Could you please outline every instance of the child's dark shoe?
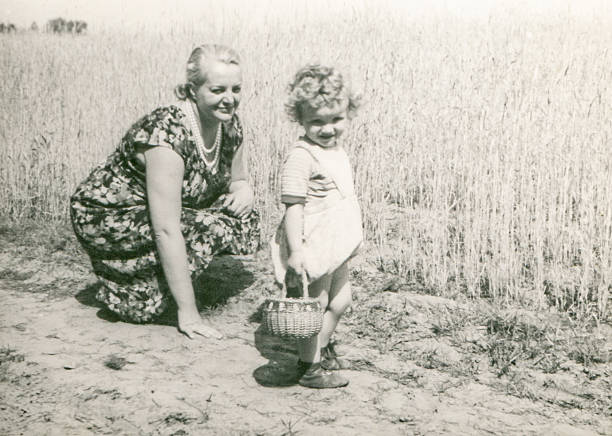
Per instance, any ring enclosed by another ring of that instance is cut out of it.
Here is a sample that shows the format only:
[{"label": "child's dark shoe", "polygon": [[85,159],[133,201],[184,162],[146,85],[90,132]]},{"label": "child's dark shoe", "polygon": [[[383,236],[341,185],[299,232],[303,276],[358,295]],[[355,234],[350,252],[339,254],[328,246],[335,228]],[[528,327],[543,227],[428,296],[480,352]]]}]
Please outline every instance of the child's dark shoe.
[{"label": "child's dark shoe", "polygon": [[334,348],[334,343],[330,342],[327,346],[321,349],[321,365],[324,369],[331,370],[336,370],[349,369],[351,364],[347,361],[339,358]]},{"label": "child's dark shoe", "polygon": [[298,370],[301,375],[299,378],[298,383],[302,386],[310,388],[322,389],[331,388],[339,388],[348,385],[348,380],[336,373],[333,373],[323,369],[320,363],[309,363],[298,361]]},{"label": "child's dark shoe", "polygon": [[345,355],[337,350],[339,349],[336,349],[337,341],[330,339],[327,346],[336,357],[341,356]]}]

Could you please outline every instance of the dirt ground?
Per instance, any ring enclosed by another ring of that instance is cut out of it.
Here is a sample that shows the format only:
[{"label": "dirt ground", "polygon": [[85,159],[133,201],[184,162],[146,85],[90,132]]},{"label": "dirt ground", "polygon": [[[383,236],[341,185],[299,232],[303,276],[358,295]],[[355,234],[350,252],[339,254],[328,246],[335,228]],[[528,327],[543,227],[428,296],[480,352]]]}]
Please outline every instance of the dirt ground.
[{"label": "dirt ground", "polygon": [[[118,321],[95,301],[96,280],[67,232],[46,238],[38,247],[4,230],[0,261],[0,435],[71,435],[104,434],[149,435],[318,435],[421,435],[438,434],[579,435],[612,434],[609,361],[584,367],[575,362],[563,362],[558,373],[494,371],[490,363],[451,344],[434,319],[454,307],[454,301],[397,289],[382,280],[375,269],[362,260],[354,268],[355,305],[337,332],[338,347],[356,369],[344,371],[350,386],[334,390],[309,390],[295,384],[294,370],[296,359],[294,344],[268,335],[261,325],[259,307],[265,297],[275,292],[265,254],[252,257],[226,257],[214,262],[197,286],[199,301],[205,316],[226,336],[221,340],[191,340],[178,333],[171,313],[158,324],[136,325]],[[393,322],[402,334],[390,334],[375,316],[383,307],[399,307],[407,316]],[[468,326],[461,341],[475,343],[484,338],[481,327]]]}]

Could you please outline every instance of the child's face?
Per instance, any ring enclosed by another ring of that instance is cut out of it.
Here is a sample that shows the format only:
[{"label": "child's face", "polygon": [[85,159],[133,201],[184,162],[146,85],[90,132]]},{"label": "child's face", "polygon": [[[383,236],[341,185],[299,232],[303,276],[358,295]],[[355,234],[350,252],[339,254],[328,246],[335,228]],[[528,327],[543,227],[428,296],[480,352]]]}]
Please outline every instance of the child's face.
[{"label": "child's face", "polygon": [[305,135],[312,141],[322,147],[334,147],[337,143],[337,139],[341,136],[345,129],[347,124],[347,112],[348,102],[340,102],[330,106],[325,106],[315,109],[306,103],[302,109],[302,115],[300,123],[305,129]]}]

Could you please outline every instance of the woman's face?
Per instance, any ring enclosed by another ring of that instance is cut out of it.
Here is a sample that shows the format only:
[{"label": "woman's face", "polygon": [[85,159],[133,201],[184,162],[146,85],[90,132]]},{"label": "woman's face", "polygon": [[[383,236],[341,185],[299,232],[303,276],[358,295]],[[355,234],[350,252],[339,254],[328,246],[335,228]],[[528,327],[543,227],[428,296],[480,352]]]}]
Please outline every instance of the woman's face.
[{"label": "woman's face", "polygon": [[229,121],[235,113],[240,101],[242,81],[241,68],[234,64],[228,64],[218,61],[212,61],[206,66],[207,76],[207,80],[195,91],[194,99],[198,108],[199,114],[203,123],[212,123]]}]

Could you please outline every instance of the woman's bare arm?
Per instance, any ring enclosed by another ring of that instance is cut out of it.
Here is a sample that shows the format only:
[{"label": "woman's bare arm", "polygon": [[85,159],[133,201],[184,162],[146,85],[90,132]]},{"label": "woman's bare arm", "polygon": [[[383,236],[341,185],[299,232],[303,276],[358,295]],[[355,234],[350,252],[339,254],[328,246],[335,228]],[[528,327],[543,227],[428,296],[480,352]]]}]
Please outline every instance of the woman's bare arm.
[{"label": "woman's bare arm", "polygon": [[229,188],[229,192],[224,199],[223,206],[232,214],[240,218],[248,214],[253,209],[254,193],[248,181],[248,171],[245,147],[244,143],[239,146],[234,155],[231,167],[231,183]]},{"label": "woman's bare arm", "polygon": [[184,163],[180,156],[170,149],[162,147],[154,147],[145,151],[147,197],[152,228],[164,274],[171,293],[177,303],[179,329],[192,339],[195,333],[207,336],[219,336],[219,333],[204,325],[198,312],[196,305],[193,287],[189,271],[185,241],[181,232],[181,194],[184,171]]}]

